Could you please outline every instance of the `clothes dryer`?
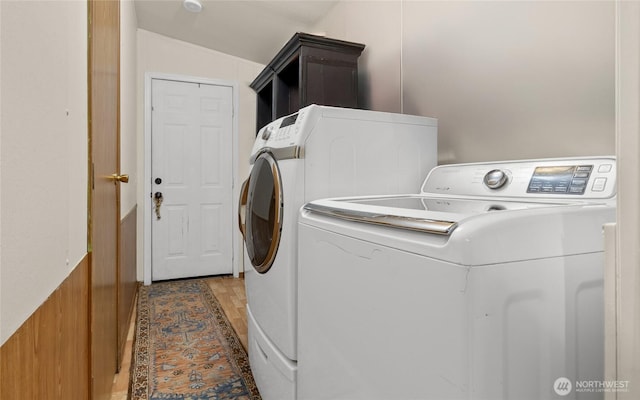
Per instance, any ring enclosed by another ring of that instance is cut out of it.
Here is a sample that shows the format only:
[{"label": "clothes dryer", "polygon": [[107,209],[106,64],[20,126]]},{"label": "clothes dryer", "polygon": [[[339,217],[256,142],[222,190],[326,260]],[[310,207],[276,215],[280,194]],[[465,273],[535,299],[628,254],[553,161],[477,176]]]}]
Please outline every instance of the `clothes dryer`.
[{"label": "clothes dryer", "polygon": [[[438,166],[430,172],[419,194],[314,200],[303,207],[299,221],[299,261],[298,400],[519,399],[603,399],[597,385],[603,381],[604,326],[603,312],[603,224],[615,221],[616,166],[613,157],[537,160]],[[584,382],[596,383],[585,389]]]},{"label": "clothes dryer", "polygon": [[299,208],[306,202],[323,197],[405,192],[419,185],[425,175],[437,163],[437,120],[431,118],[344,108],[311,105],[292,115],[280,118],[261,129],[255,142],[250,160],[252,165],[251,173],[242,190],[239,220],[251,266],[245,269],[247,301],[250,364],[260,392],[265,400],[283,400],[295,398],[297,347],[297,222]]}]

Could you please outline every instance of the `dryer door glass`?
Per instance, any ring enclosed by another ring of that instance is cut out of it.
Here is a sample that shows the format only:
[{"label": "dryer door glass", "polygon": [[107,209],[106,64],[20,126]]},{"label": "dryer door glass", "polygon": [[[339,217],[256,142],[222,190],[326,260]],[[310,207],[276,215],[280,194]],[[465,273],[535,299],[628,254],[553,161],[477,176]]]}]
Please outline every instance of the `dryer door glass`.
[{"label": "dryer door glass", "polygon": [[275,258],[280,239],[282,219],[282,192],[280,174],[276,161],[269,153],[263,153],[255,161],[249,180],[245,226],[247,252],[255,269],[261,273],[267,272],[271,266]]}]

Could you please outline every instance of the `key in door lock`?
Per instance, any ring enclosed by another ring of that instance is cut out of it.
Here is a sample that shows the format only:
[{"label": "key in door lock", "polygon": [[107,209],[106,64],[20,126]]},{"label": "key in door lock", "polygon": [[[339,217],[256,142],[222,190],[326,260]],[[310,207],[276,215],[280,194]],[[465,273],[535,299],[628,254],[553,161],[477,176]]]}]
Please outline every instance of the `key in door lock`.
[{"label": "key in door lock", "polygon": [[157,220],[161,220],[160,208],[163,201],[163,196],[161,192],[156,192],[154,195],[155,211],[157,219]]}]

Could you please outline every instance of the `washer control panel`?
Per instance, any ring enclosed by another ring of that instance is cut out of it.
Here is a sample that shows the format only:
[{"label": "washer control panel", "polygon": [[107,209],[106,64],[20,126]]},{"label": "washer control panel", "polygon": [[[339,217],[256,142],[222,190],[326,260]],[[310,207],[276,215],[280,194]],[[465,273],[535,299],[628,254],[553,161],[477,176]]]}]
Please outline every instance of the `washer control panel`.
[{"label": "washer control panel", "polygon": [[[575,195],[581,195],[585,193],[589,179],[594,167],[593,163],[588,165],[560,166],[550,166],[536,167],[530,181],[526,193],[570,194]],[[604,190],[604,184],[600,189],[595,191],[600,191]],[[605,183],[607,178],[602,178],[604,181]]]},{"label": "washer control panel", "polygon": [[558,199],[606,199],[614,197],[616,193],[616,157],[599,157],[531,160],[446,165],[438,166],[431,171],[422,185],[422,193],[449,195]]}]

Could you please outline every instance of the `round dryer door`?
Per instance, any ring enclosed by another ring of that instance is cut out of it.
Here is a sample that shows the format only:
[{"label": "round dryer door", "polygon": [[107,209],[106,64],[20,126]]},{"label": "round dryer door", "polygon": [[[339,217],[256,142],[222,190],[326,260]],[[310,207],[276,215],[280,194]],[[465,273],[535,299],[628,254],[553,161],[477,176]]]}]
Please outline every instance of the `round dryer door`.
[{"label": "round dryer door", "polygon": [[247,196],[245,226],[245,236],[247,252],[255,269],[260,273],[264,273],[268,271],[273,263],[279,245],[282,223],[282,216],[283,204],[280,172],[276,161],[270,153],[264,152],[256,160],[251,171]]}]

